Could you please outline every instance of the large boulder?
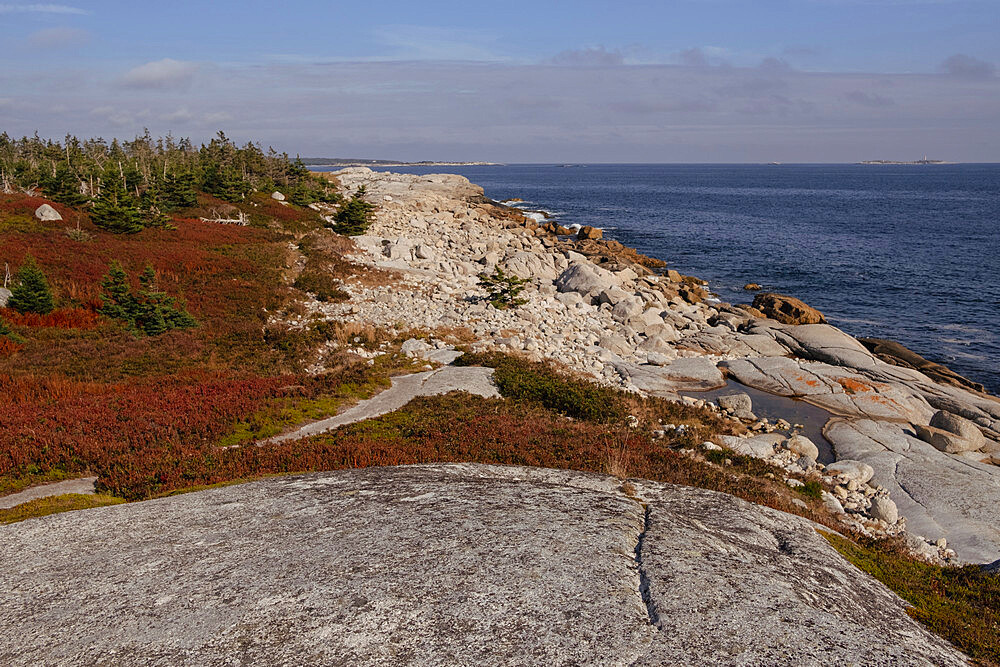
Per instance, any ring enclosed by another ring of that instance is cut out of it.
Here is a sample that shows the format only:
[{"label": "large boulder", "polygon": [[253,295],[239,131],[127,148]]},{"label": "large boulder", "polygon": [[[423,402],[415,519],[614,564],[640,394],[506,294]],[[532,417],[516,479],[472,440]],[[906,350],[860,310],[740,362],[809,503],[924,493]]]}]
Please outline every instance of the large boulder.
[{"label": "large boulder", "polygon": [[612,273],[587,262],[573,262],[555,279],[555,285],[559,292],[575,292],[588,297],[597,295],[606,290],[619,286],[618,281]]},{"label": "large boulder", "polygon": [[785,437],[779,434],[764,434],[748,438],[742,438],[734,436],[719,436],[721,444],[737,454],[768,460],[775,455],[775,448]]},{"label": "large boulder", "polygon": [[510,254],[499,264],[507,275],[512,275],[522,279],[534,279],[553,280],[559,275],[553,263],[551,254],[540,254],[522,251]]},{"label": "large boulder", "polygon": [[815,460],[819,459],[819,449],[813,441],[802,435],[796,435],[789,438],[784,444],[787,449],[802,456]]},{"label": "large boulder", "polygon": [[725,379],[713,361],[706,357],[679,358],[665,366],[641,365],[619,362],[614,365],[621,378],[634,388],[652,395],[673,396],[680,391],[707,391],[725,386]]},{"label": "large boulder", "polygon": [[807,520],[710,491],[637,480],[626,494],[616,478],[563,471],[471,465],[433,465],[355,470],[270,479],[145,502],[52,516],[0,528],[0,664],[13,666],[45,664],[474,664],[478,665],[575,664],[661,665],[856,664],[966,664],[963,655],[907,615],[905,602],[842,558]]},{"label": "large boulder", "polygon": [[946,411],[941,410],[934,414],[930,421],[930,426],[944,430],[961,437],[970,443],[971,450],[981,449],[986,443],[986,439],[981,430],[971,421],[962,417]]},{"label": "large boulder", "polygon": [[63,220],[61,214],[49,204],[43,204],[35,210],[34,215],[38,220],[48,222],[53,221],[59,221]]},{"label": "large boulder", "polygon": [[585,240],[601,240],[603,237],[603,232],[601,229],[590,226],[582,226],[577,233],[577,239],[582,241]]},{"label": "large boulder", "polygon": [[949,431],[932,426],[927,426],[916,424],[915,430],[918,437],[940,451],[950,454],[957,454],[979,450],[985,443],[985,438],[978,442],[973,441]]},{"label": "large boulder", "polygon": [[734,394],[719,396],[717,400],[719,406],[725,410],[729,410],[737,417],[741,419],[755,419],[751,397],[745,393]]},{"label": "large boulder", "polygon": [[827,324],[806,324],[798,326],[789,326],[771,330],[777,341],[801,357],[815,360],[838,366],[842,366],[859,370],[871,370],[879,363],[869,351],[855,339],[837,328]]},{"label": "large boulder", "polygon": [[869,465],[860,461],[848,459],[843,459],[827,465],[827,471],[839,475],[841,475],[860,484],[865,484],[874,476],[874,469]]},{"label": "large boulder", "polygon": [[796,298],[775,293],[758,293],[751,306],[761,311],[768,317],[783,323],[795,325],[804,324],[821,324],[826,322],[825,318],[821,312],[813,308]]},{"label": "large boulder", "polygon": [[12,294],[11,290],[4,288],[0,287],[0,308],[6,307],[9,300]]}]

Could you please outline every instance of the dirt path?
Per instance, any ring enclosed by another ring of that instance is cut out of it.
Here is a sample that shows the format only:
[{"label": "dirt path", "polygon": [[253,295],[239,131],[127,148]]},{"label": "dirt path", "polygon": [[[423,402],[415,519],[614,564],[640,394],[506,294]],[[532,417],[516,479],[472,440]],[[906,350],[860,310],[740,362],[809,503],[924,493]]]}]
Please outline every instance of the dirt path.
[{"label": "dirt path", "polygon": [[499,393],[492,382],[493,368],[444,366],[440,369],[393,378],[392,387],[372,397],[335,416],[306,425],[294,431],[271,438],[262,443],[273,443],[313,436],[349,424],[380,416],[399,409],[417,397],[439,395],[454,391],[464,391],[484,397],[499,397]]},{"label": "dirt path", "polygon": [[32,487],[20,492],[6,496],[0,497],[0,509],[8,509],[30,501],[42,498],[67,494],[95,494],[94,484],[98,478],[94,477],[86,477]]}]

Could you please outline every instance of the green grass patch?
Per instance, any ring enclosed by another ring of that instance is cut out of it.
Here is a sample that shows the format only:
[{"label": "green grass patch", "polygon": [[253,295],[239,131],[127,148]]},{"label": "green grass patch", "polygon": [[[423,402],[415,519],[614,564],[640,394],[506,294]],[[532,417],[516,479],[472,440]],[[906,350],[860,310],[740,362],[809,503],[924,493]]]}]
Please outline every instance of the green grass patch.
[{"label": "green grass patch", "polygon": [[807,480],[802,487],[796,487],[795,490],[802,495],[814,500],[818,501],[822,498],[823,487],[819,481],[815,480]]},{"label": "green grass patch", "polygon": [[65,494],[33,500],[16,506],[12,508],[0,510],[0,524],[10,524],[26,520],[64,512],[121,504],[125,502],[124,499],[109,495],[95,494]]},{"label": "green grass patch", "polygon": [[488,353],[480,354],[466,353],[455,363],[467,366],[487,366],[495,369],[494,379],[501,395],[512,400],[532,402],[563,415],[592,422],[603,423],[621,423],[628,414],[626,402],[622,392],[597,385],[590,381],[574,378],[556,371],[548,365],[498,353]]},{"label": "green grass patch", "polygon": [[919,561],[908,555],[898,541],[863,540],[855,543],[836,535],[820,531],[823,536],[852,564],[876,578],[913,606],[907,613],[984,665],[1000,665],[1000,574],[990,574],[980,566],[940,567]]}]

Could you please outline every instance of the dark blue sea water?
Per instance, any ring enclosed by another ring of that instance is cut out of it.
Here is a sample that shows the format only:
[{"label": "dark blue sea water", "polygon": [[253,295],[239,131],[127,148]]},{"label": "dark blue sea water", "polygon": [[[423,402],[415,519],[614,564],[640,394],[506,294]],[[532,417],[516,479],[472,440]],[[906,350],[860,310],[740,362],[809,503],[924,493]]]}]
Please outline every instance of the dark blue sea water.
[{"label": "dark blue sea water", "polygon": [[447,171],[462,174],[485,188],[486,195],[497,200],[519,197],[544,210],[554,212],[563,224],[588,224],[604,228],[607,235],[667,262],[671,268],[709,280],[712,290],[726,302],[749,302],[753,295],[742,290],[744,284],[757,281],[767,289],[796,296],[822,311],[832,323],[855,335],[895,339],[928,358],[938,361],[1000,393],[1000,164],[986,165],[604,165],[552,166],[526,165],[392,169],[420,173]]}]

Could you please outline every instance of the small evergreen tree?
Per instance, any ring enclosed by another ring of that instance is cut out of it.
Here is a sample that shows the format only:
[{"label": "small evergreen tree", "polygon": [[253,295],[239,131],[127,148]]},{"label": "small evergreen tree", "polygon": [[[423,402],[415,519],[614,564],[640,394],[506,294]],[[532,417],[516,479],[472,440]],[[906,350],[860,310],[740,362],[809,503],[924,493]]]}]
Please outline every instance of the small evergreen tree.
[{"label": "small evergreen tree", "polygon": [[498,265],[492,275],[484,273],[479,274],[479,286],[485,288],[488,292],[487,300],[497,309],[504,310],[526,304],[527,300],[519,297],[520,292],[524,289],[524,284],[529,281],[513,276],[507,276]]},{"label": "small evergreen tree", "polygon": [[98,312],[105,316],[125,322],[130,329],[151,336],[156,336],[174,328],[188,328],[197,326],[197,322],[175,298],[159,290],[156,282],[155,269],[148,263],[139,279],[141,289],[134,294],[127,274],[118,262],[113,262],[109,268],[109,272],[102,282],[102,305]]},{"label": "small evergreen tree", "polygon": [[366,190],[364,186],[360,186],[352,197],[341,205],[334,217],[335,221],[333,228],[337,233],[348,236],[363,235],[371,224],[375,206],[364,199]]},{"label": "small evergreen tree", "polygon": [[29,313],[48,314],[54,309],[53,298],[45,275],[31,255],[27,255],[16,276],[15,283],[7,306],[20,313]]},{"label": "small evergreen tree", "polygon": [[154,336],[175,328],[189,328],[198,325],[193,317],[181,306],[176,304],[176,299],[165,292],[159,291],[154,270],[151,264],[147,264],[139,279],[140,283],[140,289],[137,300],[139,307],[139,317],[143,330],[147,335]]},{"label": "small evergreen tree", "polygon": [[167,176],[163,182],[163,195],[162,199],[165,210],[174,210],[197,206],[196,182],[195,175],[190,171],[182,171]]},{"label": "small evergreen tree", "polygon": [[48,199],[73,207],[81,206],[88,201],[88,197],[80,192],[81,179],[71,171],[65,163],[60,163],[53,173],[47,173],[40,176],[39,183]]},{"label": "small evergreen tree", "polygon": [[91,219],[95,225],[110,232],[128,234],[140,232],[145,226],[144,215],[136,200],[123,186],[121,182],[116,179],[111,179],[103,185],[100,197],[95,200],[90,213]]},{"label": "small evergreen tree", "polygon": [[111,318],[130,322],[134,322],[138,310],[136,300],[132,293],[128,276],[119,262],[115,261],[110,265],[108,274],[102,279],[102,287],[103,293],[101,297],[102,304],[98,311],[101,314]]}]

